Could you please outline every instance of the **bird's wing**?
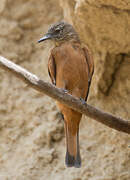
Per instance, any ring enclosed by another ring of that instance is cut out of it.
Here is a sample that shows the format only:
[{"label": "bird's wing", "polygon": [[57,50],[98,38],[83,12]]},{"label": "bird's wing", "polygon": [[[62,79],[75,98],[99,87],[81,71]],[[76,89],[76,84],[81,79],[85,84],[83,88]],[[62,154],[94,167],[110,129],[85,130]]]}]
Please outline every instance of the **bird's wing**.
[{"label": "bird's wing", "polygon": [[53,84],[56,85],[56,67],[55,60],[52,54],[52,52],[49,58],[48,65],[48,72],[50,77]]},{"label": "bird's wing", "polygon": [[91,83],[91,81],[94,71],[94,61],[91,53],[87,46],[84,46],[83,49],[86,59],[86,61],[88,65],[89,74],[88,83],[88,89],[87,94],[85,100],[86,102],[88,95]]}]

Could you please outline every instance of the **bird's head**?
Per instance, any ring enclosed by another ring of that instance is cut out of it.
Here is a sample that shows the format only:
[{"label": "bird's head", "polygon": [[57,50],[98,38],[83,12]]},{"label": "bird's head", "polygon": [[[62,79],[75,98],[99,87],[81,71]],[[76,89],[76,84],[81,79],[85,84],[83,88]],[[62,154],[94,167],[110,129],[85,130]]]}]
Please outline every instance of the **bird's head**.
[{"label": "bird's head", "polygon": [[59,43],[71,40],[79,42],[80,41],[77,33],[74,29],[73,26],[67,23],[62,21],[63,22],[60,22],[56,23],[49,28],[47,33],[38,41],[39,43],[46,40],[52,40],[57,43]]}]

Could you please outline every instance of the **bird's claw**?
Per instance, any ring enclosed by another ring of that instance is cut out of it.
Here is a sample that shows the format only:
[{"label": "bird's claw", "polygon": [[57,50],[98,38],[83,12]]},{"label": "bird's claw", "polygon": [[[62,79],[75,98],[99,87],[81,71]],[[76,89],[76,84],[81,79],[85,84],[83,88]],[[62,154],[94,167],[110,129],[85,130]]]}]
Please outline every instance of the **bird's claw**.
[{"label": "bird's claw", "polygon": [[67,92],[69,91],[63,88],[60,89],[65,93],[69,93]]},{"label": "bird's claw", "polygon": [[82,103],[82,104],[86,104],[86,101],[82,98],[80,96],[80,99]]}]

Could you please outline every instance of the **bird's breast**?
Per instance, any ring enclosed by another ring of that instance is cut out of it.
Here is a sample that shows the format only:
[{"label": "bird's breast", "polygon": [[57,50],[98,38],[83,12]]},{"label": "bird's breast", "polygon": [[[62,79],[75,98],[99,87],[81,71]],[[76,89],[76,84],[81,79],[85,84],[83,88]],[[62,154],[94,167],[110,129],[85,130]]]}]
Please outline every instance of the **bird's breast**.
[{"label": "bird's breast", "polygon": [[81,91],[86,91],[87,87],[88,87],[87,83],[88,79],[88,68],[86,60],[82,51],[80,47],[76,48],[74,47],[70,44],[66,44],[59,47],[56,47],[54,50],[54,55],[56,66],[56,83],[58,87],[67,89],[72,93],[73,90],[77,89]]}]

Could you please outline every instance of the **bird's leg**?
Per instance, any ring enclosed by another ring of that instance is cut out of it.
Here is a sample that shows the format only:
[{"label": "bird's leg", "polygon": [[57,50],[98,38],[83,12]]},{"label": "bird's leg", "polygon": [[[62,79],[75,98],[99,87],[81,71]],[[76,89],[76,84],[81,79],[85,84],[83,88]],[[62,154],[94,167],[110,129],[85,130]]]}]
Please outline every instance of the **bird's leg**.
[{"label": "bird's leg", "polygon": [[60,88],[64,93],[68,93],[67,86],[67,82],[64,80],[61,88]]},{"label": "bird's leg", "polygon": [[68,93],[68,90],[63,88],[59,88],[65,93]]},{"label": "bird's leg", "polygon": [[56,82],[57,81],[53,80],[54,82],[53,83],[56,87]]}]

